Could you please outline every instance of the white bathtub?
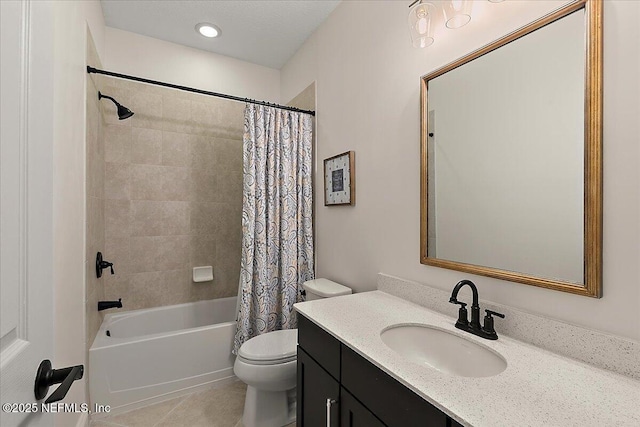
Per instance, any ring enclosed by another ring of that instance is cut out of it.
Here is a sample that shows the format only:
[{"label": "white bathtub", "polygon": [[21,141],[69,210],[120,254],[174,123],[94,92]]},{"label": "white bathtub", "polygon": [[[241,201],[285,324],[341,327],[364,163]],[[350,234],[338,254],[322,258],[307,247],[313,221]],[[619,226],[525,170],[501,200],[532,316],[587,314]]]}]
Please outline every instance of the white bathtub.
[{"label": "white bathtub", "polygon": [[149,309],[107,314],[89,351],[89,379],[90,399],[92,404],[111,405],[111,414],[125,411],[216,385],[234,381],[233,366],[235,358],[231,353],[235,331],[236,297],[225,298]]}]

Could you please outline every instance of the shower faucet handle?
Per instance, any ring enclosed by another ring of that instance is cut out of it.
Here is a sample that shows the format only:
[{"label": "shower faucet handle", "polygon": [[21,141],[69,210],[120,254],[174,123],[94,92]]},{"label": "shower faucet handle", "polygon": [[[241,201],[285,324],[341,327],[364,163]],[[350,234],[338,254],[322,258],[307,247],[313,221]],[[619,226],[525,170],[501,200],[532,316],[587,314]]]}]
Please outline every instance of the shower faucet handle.
[{"label": "shower faucet handle", "polygon": [[102,275],[102,270],[109,268],[112,275],[115,274],[113,266],[114,264],[110,262],[104,260],[101,252],[98,252],[96,258],[96,274],[99,279]]}]

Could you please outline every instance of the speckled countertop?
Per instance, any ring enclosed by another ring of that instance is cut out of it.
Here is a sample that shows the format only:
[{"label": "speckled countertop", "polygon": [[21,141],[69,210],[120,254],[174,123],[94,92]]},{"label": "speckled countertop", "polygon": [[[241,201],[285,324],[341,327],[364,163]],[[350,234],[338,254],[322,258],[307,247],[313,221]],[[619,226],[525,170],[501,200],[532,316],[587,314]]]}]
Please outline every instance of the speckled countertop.
[{"label": "speckled countertop", "polygon": [[[463,425],[476,427],[523,426],[567,427],[640,426],[640,382],[624,376],[587,365],[504,336],[495,341],[485,340],[459,330],[452,326],[456,320],[380,291],[374,291],[295,304],[295,309],[364,357]],[[391,325],[404,323],[432,325],[447,330],[492,349],[502,355],[508,362],[506,370],[496,376],[483,378],[460,377],[438,371],[428,366],[415,363],[388,348],[380,339],[380,332]],[[499,320],[495,328],[500,335]]]}]

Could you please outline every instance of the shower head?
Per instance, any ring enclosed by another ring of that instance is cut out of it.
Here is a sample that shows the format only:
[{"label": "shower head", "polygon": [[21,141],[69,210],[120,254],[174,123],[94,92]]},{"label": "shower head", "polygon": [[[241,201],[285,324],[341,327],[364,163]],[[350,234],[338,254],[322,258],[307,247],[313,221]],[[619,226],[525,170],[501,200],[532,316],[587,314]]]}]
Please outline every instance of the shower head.
[{"label": "shower head", "polygon": [[101,94],[101,92],[98,92],[98,98],[99,100],[103,98],[109,99],[110,100],[115,104],[117,108],[117,112],[119,120],[123,120],[128,118],[134,115],[134,113],[126,107],[125,107],[120,104],[113,98],[112,97]]}]

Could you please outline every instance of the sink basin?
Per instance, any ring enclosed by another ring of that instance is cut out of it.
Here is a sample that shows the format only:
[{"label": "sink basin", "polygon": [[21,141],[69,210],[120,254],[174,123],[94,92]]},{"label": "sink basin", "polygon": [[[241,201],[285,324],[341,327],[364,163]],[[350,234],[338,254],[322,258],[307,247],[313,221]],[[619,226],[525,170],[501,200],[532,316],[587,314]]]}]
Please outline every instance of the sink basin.
[{"label": "sink basin", "polygon": [[421,325],[410,325],[404,324],[391,326],[381,332],[381,339],[387,346],[396,352],[414,362],[427,365],[442,372],[465,377],[487,377],[497,375],[506,369],[507,363],[504,358],[492,350],[448,331],[433,327]]}]

